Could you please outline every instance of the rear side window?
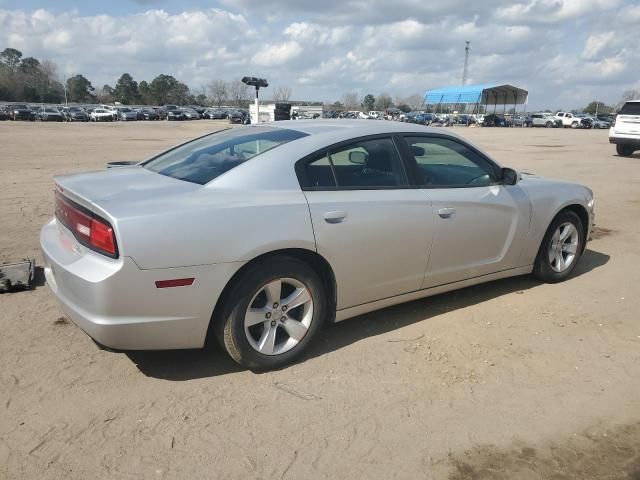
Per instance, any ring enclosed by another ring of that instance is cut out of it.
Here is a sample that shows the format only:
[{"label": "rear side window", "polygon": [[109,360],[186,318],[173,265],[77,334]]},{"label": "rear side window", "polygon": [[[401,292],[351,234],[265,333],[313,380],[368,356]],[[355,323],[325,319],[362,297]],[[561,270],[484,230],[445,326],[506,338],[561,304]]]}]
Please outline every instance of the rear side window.
[{"label": "rear side window", "polygon": [[624,104],[622,108],[619,112],[619,114],[624,115],[640,115],[640,102],[628,102]]},{"label": "rear side window", "polygon": [[202,137],[172,149],[146,162],[143,167],[156,173],[199,184],[205,184],[226,172],[252,158],[290,141],[298,139],[308,135],[305,133],[287,129],[259,126],[261,127],[243,127],[226,130]]},{"label": "rear side window", "polygon": [[376,139],[359,141],[335,148],[325,152],[305,166],[305,172],[308,188],[320,189],[324,187],[339,187],[343,189],[361,189],[402,187],[408,185],[402,161],[391,138],[380,138]]}]

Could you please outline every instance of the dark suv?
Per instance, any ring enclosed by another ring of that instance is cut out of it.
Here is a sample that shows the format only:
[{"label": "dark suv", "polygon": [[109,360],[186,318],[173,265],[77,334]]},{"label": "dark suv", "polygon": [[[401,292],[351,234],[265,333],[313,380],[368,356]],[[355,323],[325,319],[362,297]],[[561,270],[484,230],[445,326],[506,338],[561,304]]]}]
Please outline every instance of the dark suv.
[{"label": "dark suv", "polygon": [[27,105],[21,104],[9,106],[9,118],[12,120],[24,120],[35,121],[36,117],[36,113]]}]

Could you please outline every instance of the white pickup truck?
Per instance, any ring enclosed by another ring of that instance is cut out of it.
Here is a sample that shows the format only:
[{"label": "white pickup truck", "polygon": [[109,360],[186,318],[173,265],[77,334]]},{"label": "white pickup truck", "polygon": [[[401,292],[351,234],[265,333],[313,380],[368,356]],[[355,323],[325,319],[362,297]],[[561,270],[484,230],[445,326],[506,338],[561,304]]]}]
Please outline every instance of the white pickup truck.
[{"label": "white pickup truck", "polygon": [[578,128],[579,124],[580,124],[581,118],[578,117],[571,113],[565,112],[557,112],[554,117],[562,122],[562,126],[565,127]]},{"label": "white pickup truck", "polygon": [[625,103],[618,113],[609,131],[609,142],[616,145],[616,149],[619,156],[631,156],[635,151],[640,150],[640,100],[632,100]]}]

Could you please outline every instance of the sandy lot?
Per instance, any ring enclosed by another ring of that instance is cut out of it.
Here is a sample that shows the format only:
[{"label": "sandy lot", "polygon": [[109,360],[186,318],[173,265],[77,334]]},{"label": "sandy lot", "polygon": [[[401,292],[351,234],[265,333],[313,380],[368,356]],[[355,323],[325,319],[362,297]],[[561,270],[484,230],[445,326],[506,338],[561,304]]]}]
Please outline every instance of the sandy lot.
[{"label": "sandy lot", "polygon": [[[63,319],[50,292],[41,282],[34,291],[0,295],[0,479],[166,478],[405,479],[639,479],[640,469],[640,154],[628,159],[616,157],[604,131],[461,128],[457,131],[486,149],[506,166],[585,183],[595,191],[598,229],[573,278],[560,285],[544,285],[525,277],[500,281],[387,309],[329,327],[303,361],[282,371],[258,374],[240,369],[216,347],[200,351],[114,354],[100,349],[74,325]],[[142,159],[169,146],[224,125],[215,121],[185,123],[79,124],[0,123],[0,258],[7,259],[34,256],[39,262],[38,229],[52,214],[52,174],[104,168],[105,161]]]}]

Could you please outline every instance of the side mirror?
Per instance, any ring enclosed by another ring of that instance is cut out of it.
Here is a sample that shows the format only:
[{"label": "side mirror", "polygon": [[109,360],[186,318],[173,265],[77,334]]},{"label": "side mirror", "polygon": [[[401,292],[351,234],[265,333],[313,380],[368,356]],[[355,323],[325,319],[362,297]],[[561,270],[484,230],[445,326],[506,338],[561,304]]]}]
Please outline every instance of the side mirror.
[{"label": "side mirror", "polygon": [[502,173],[502,180],[504,185],[516,185],[518,181],[519,177],[518,172],[510,168],[502,168],[501,175]]},{"label": "side mirror", "polygon": [[348,156],[350,164],[351,163],[361,165],[365,165],[367,160],[367,155],[365,152],[361,151],[351,151]]}]

